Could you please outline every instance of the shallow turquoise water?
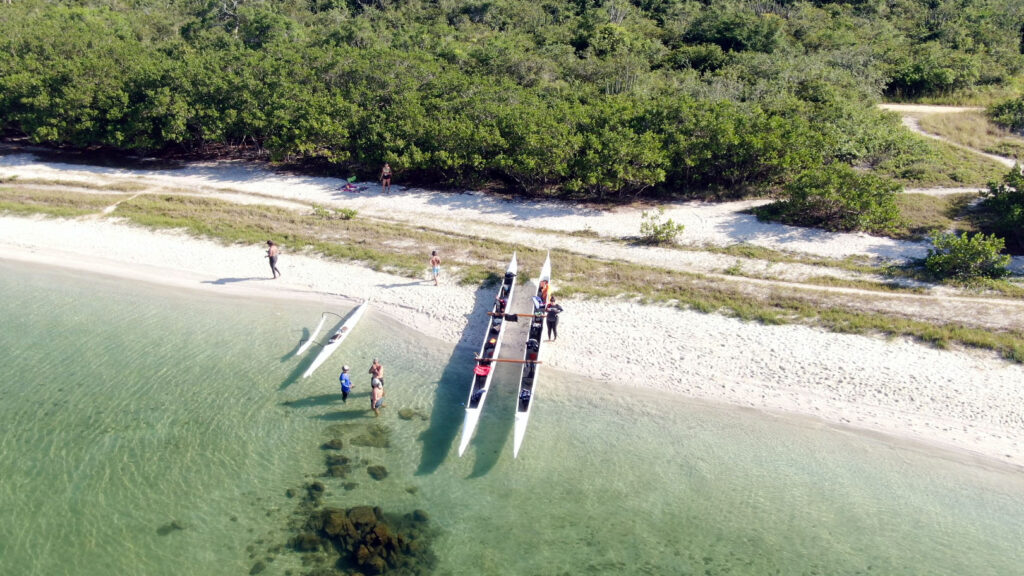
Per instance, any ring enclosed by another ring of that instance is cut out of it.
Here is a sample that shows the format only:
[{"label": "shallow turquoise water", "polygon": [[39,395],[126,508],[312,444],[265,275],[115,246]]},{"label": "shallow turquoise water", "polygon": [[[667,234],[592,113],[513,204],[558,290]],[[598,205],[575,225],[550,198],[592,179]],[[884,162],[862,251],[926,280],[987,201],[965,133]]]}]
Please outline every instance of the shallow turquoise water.
[{"label": "shallow turquoise water", "polygon": [[[0,262],[0,355],[6,367],[0,381],[0,574],[36,575],[179,574],[248,574],[255,561],[272,558],[263,574],[304,573],[300,555],[277,549],[287,543],[298,502],[285,493],[318,479],[326,485],[328,505],[374,505],[399,513],[425,509],[440,534],[434,542],[439,574],[840,574],[1002,575],[1024,573],[1024,473],[800,420],[698,403],[664,394],[621,389],[546,370],[520,459],[510,455],[516,367],[499,368],[477,435],[463,459],[455,452],[473,353],[410,332],[382,315],[370,313],[324,367],[308,380],[297,379],[310,359],[291,356],[304,330],[314,327],[325,305],[305,302],[244,300]],[[389,428],[391,448],[346,447],[346,455],[388,468],[388,478],[374,481],[360,467],[348,480],[359,486],[344,491],[341,479],[322,478],[324,453],[319,447],[335,424],[357,429],[376,422]],[[368,366],[375,355],[388,367],[388,406],[375,421],[368,411]],[[355,393],[344,406],[337,388],[337,372],[346,361],[354,367]],[[415,409],[427,419],[398,419],[399,408]]]}]

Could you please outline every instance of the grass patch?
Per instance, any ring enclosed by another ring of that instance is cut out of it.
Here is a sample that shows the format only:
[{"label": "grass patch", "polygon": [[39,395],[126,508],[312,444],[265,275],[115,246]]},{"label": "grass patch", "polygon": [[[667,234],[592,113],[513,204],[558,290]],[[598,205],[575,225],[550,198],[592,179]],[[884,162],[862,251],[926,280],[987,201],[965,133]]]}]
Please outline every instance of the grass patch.
[{"label": "grass patch", "polygon": [[919,194],[901,194],[896,197],[896,202],[903,220],[903,225],[891,234],[894,238],[907,240],[923,240],[937,232],[975,232],[976,228],[969,219],[965,218],[971,202],[980,198],[975,194],[966,193],[938,196]]},{"label": "grass patch", "polygon": [[925,142],[930,151],[927,157],[907,166],[895,167],[883,164],[876,170],[882,175],[888,175],[906,187],[986,187],[988,182],[1001,179],[1007,170],[1002,164],[951,144],[914,134]]},{"label": "grass patch", "polygon": [[964,146],[990,153],[1019,160],[1024,159],[1024,138],[991,123],[983,113],[978,110],[953,114],[932,114],[924,115],[919,118],[921,128],[927,132],[937,134]]},{"label": "grass patch", "polygon": [[57,180],[33,178],[21,178],[17,176],[9,176],[5,177],[0,177],[0,183],[9,183],[16,184],[20,186],[46,186],[69,187],[103,191],[136,192],[145,190],[150,187],[144,184],[128,181],[103,184],[83,181]]},{"label": "grass patch", "polygon": [[53,190],[40,190],[22,187],[0,186],[0,212],[15,215],[41,214],[53,217],[71,218],[98,213],[108,206],[124,199],[122,195],[85,194]]}]

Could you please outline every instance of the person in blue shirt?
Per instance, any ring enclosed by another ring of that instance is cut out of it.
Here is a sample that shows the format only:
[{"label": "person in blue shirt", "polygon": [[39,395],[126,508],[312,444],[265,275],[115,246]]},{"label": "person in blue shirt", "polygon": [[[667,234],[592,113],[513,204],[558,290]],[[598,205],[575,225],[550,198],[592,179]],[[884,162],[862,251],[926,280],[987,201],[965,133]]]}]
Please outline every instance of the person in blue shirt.
[{"label": "person in blue shirt", "polygon": [[343,403],[347,402],[347,397],[351,390],[351,381],[349,375],[350,366],[346,365],[345,364],[339,377]]}]

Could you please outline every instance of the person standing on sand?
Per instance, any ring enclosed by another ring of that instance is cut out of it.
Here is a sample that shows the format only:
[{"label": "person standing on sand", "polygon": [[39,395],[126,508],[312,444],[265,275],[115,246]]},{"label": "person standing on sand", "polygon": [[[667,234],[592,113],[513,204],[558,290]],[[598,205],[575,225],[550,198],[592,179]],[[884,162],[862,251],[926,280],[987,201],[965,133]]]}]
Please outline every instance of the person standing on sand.
[{"label": "person standing on sand", "polygon": [[392,171],[390,164],[386,162],[382,168],[380,176],[380,180],[382,184],[383,192],[385,194],[389,192],[391,187]]},{"label": "person standing on sand", "polygon": [[267,240],[268,249],[266,257],[269,258],[269,262],[273,277],[275,279],[281,275],[281,274],[276,265],[280,251],[279,247],[271,240]]},{"label": "person standing on sand", "polygon": [[440,271],[441,258],[437,255],[437,251],[433,249],[430,260],[430,265],[432,269],[433,278],[435,286],[439,285],[438,284],[438,278]]},{"label": "person standing on sand", "polygon": [[384,383],[384,368],[375,357],[368,372],[371,376],[372,379],[380,380],[381,388],[383,388]]},{"label": "person standing on sand", "polygon": [[550,301],[546,308],[546,318],[548,334],[548,340],[553,341],[557,340],[558,314],[565,310],[560,305],[556,303],[556,296],[551,296]]},{"label": "person standing on sand", "polygon": [[347,398],[351,390],[351,380],[349,374],[350,367],[348,365],[344,365],[341,373],[339,377],[343,403],[347,403]]},{"label": "person standing on sand", "polygon": [[379,409],[386,406],[383,403],[383,386],[379,378],[373,378],[371,382],[371,408],[374,413],[375,417],[379,417]]}]

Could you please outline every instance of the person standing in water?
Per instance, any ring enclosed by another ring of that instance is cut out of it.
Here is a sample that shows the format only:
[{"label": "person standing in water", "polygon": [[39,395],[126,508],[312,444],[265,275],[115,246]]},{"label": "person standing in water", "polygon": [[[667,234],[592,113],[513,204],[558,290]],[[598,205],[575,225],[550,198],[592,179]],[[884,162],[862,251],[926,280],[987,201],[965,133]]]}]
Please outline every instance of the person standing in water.
[{"label": "person standing in water", "polygon": [[383,386],[379,378],[373,378],[371,382],[371,408],[374,413],[375,417],[379,417],[379,409],[386,406],[383,403]]},{"label": "person standing in water", "polygon": [[551,295],[549,303],[546,308],[546,318],[548,334],[548,340],[551,341],[557,340],[558,315],[565,310],[560,305],[556,303],[556,297]]},{"label": "person standing in water", "polygon": [[379,380],[382,388],[384,384],[384,369],[377,358],[374,358],[373,362],[368,372],[371,376],[371,378]]},{"label": "person standing in water", "polygon": [[347,398],[351,390],[351,380],[349,374],[350,367],[348,365],[344,365],[341,373],[339,377],[343,403],[347,403]]},{"label": "person standing in water", "polygon": [[441,258],[437,255],[437,251],[433,249],[430,260],[430,265],[432,269],[433,278],[435,286],[439,285],[438,284],[438,278],[440,271]]},{"label": "person standing in water", "polygon": [[382,185],[383,193],[388,193],[391,187],[392,171],[390,164],[386,162],[382,168],[380,176],[380,180]]},{"label": "person standing in water", "polygon": [[275,279],[281,275],[281,274],[276,265],[280,251],[279,247],[271,240],[267,240],[268,249],[266,257],[269,258],[269,262],[273,277]]}]

